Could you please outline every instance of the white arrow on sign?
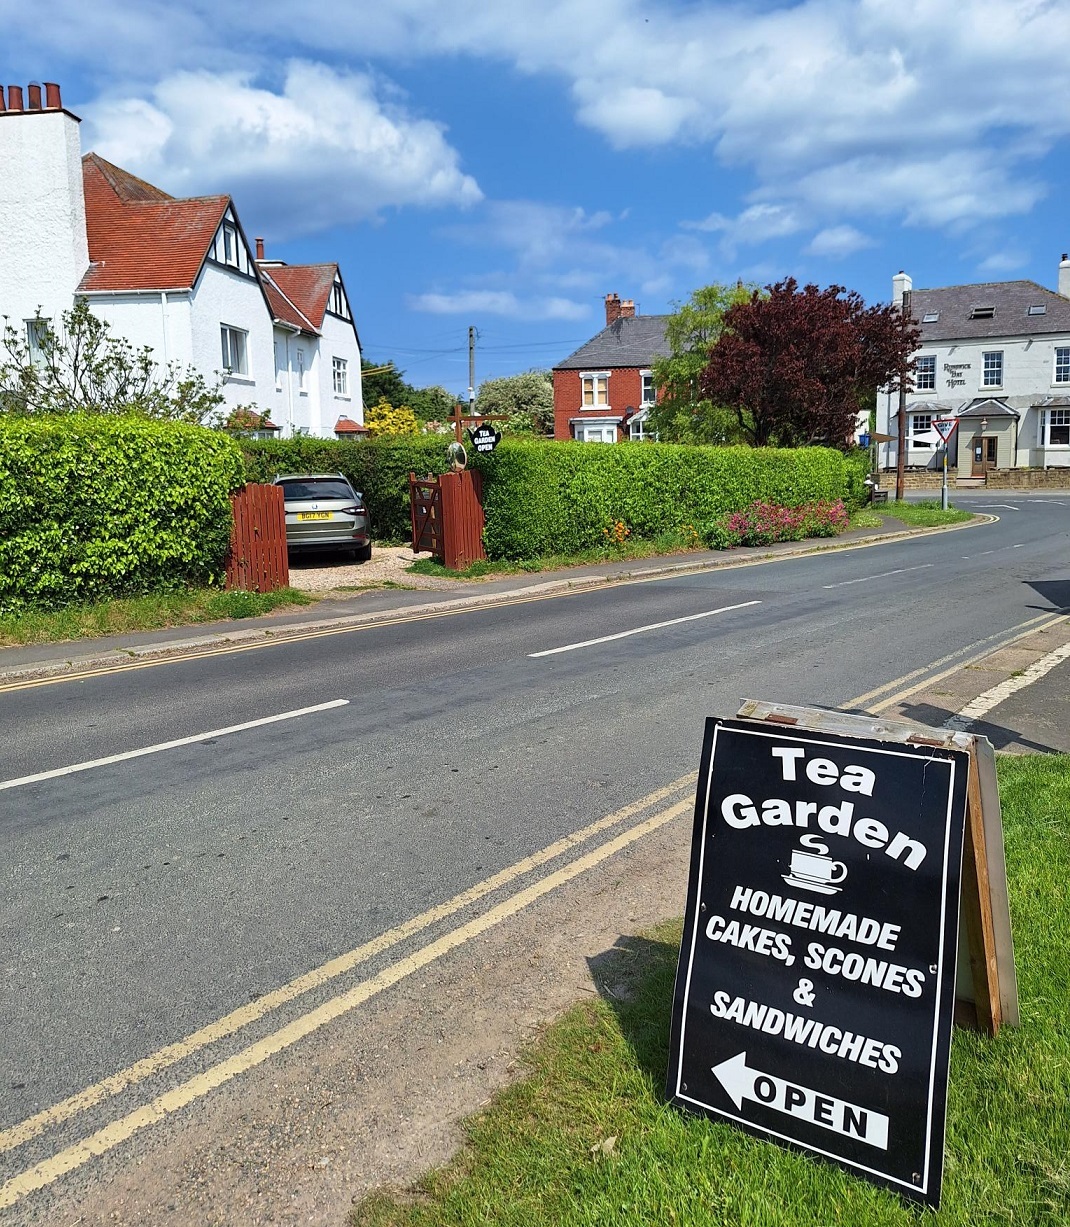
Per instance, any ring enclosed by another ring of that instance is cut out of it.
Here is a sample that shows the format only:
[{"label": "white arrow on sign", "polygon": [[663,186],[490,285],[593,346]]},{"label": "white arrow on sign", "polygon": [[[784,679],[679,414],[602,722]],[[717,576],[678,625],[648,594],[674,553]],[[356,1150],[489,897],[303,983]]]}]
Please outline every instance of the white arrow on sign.
[{"label": "white arrow on sign", "polygon": [[847,1137],[855,1138],[883,1150],[887,1150],[889,1118],[885,1115],[761,1072],[746,1064],[746,1052],[742,1052],[711,1068],[737,1109],[741,1109],[744,1098]]},{"label": "white arrow on sign", "polygon": [[937,418],[932,420],[932,428],[935,429],[945,443],[947,442],[951,435],[957,427],[958,423],[958,419],[941,419]]}]

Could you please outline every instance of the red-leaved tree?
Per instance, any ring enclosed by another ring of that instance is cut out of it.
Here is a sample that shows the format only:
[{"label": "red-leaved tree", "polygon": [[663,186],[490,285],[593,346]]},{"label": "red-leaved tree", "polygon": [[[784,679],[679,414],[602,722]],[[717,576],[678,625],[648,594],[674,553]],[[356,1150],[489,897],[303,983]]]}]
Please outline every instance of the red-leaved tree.
[{"label": "red-leaved tree", "polygon": [[701,380],[702,391],[710,400],[733,410],[747,439],[755,446],[796,446],[819,443],[840,447],[849,445],[863,398],[883,386],[898,387],[898,380],[909,376],[920,332],[913,320],[892,306],[867,307],[860,295],[835,284],[823,290],[812,284],[801,289],[791,277],[731,307],[725,315],[723,333],[711,349]]}]

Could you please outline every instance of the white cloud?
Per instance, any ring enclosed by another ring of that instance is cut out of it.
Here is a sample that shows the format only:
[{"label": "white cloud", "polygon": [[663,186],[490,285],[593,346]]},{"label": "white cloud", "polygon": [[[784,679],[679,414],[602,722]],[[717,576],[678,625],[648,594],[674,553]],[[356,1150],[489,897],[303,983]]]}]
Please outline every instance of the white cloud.
[{"label": "white cloud", "polygon": [[181,72],[165,78],[152,91],[151,98],[104,98],[89,110],[91,146],[101,155],[179,195],[226,191],[236,196],[240,212],[244,201],[252,202],[258,228],[268,228],[274,240],[375,216],[383,209],[400,206],[469,206],[482,198],[476,180],[460,171],[458,154],[447,142],[441,125],[409,114],[397,100],[383,98],[369,74],[336,72],[324,65],[295,60],[288,63],[280,92],[257,86],[247,72]]},{"label": "white cloud", "polygon": [[1028,264],[1029,259],[1028,254],[1018,248],[1012,248],[994,252],[978,263],[978,271],[987,274],[1004,274],[1016,271]]},{"label": "white cloud", "polygon": [[805,249],[808,254],[816,256],[836,259],[845,257],[872,245],[872,240],[849,224],[824,229],[818,232]]},{"label": "white cloud", "polygon": [[455,293],[427,293],[411,297],[407,302],[411,309],[422,312],[445,315],[496,316],[544,321],[556,320],[575,321],[586,319],[591,312],[588,305],[560,297],[531,298],[521,299],[513,291],[468,290]]}]

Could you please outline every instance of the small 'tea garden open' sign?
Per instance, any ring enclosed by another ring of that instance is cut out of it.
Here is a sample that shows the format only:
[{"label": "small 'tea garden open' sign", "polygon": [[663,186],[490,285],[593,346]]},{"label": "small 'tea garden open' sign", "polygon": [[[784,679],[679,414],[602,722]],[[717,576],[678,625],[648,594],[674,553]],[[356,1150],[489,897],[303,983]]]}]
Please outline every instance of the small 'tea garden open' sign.
[{"label": "small 'tea garden open' sign", "polygon": [[735,1123],[752,1133],[821,1155],[929,1205],[938,1205],[942,1170],[949,1048],[954,1006],[961,863],[970,755],[960,748],[905,744],[712,718],[707,721],[699,777],[685,924],[674,998],[667,1096],[679,1107]]}]

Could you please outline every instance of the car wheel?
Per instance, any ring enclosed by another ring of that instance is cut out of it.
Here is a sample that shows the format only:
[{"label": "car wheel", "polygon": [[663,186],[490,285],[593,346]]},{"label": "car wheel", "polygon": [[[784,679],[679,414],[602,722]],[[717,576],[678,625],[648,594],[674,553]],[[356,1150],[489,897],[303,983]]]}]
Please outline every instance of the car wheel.
[{"label": "car wheel", "polygon": [[359,563],[364,563],[370,561],[372,554],[372,545],[370,543],[364,546],[354,549],[352,552],[354,560]]}]

